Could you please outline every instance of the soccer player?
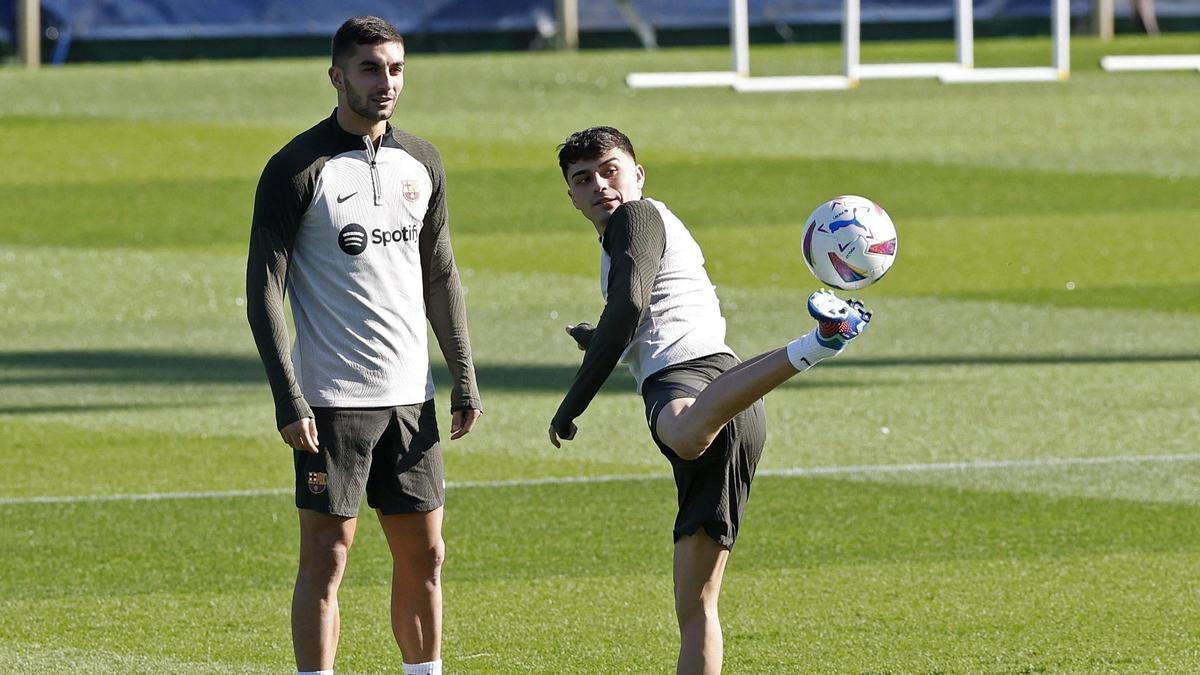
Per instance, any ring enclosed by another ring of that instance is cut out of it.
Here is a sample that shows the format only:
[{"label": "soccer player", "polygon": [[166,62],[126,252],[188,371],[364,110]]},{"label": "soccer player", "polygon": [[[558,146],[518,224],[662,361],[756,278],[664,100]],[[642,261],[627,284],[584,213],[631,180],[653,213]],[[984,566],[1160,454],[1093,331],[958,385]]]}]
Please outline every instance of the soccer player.
[{"label": "soccer player", "polygon": [[[333,114],[293,139],[268,161],[256,191],[247,270],[248,319],[271,386],[280,436],[293,448],[300,531],[300,557],[292,604],[292,636],[298,672],[332,672],[339,635],[338,591],[356,529],[358,509],[364,492],[384,531],[393,561],[391,617],[394,636],[403,656],[403,673],[441,673],[441,567],[445,549],[441,533],[445,483],[427,344],[426,318],[431,325],[452,377],[450,439],[470,433],[481,413],[470,347],[463,294],[448,235],[445,169],[434,145],[388,124],[404,84],[405,50],[402,37],[391,24],[374,16],[347,20],[333,36],[330,80],[338,95]],[[289,338],[283,303],[286,288],[295,324],[296,342],[289,358]]]},{"label": "soccer player", "polygon": [[785,346],[742,362],[725,343],[725,324],[701,251],[682,222],[663,203],[642,196],[646,171],[637,161],[630,139],[612,127],[594,127],[571,134],[559,148],[559,162],[572,203],[594,225],[601,241],[601,289],[607,303],[596,325],[581,324],[565,328],[584,353],[583,362],[549,426],[549,440],[556,447],[577,435],[575,423],[620,359],[630,367],[643,398],[651,437],[672,465],[678,496],[678,512],[674,527],[674,589],[676,613],[681,636],[678,673],[719,673],[724,647],[718,615],[718,598],[728,555],[733,546],[765,439],[764,395],[793,376],[834,355],[865,329],[871,316],[859,301],[844,302],[825,289],[810,296],[807,310],[818,322],[815,329]]}]

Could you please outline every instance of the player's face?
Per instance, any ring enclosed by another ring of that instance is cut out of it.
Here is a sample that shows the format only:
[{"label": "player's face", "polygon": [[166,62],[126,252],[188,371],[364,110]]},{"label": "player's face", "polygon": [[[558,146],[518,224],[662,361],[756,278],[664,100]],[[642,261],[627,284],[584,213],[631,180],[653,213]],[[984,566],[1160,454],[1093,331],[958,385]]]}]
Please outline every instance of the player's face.
[{"label": "player's face", "polygon": [[568,194],[574,206],[601,231],[613,213],[623,202],[641,199],[645,176],[644,168],[638,164],[622,149],[614,149],[597,158],[579,161],[569,165],[567,170]]},{"label": "player's face", "polygon": [[358,45],[353,53],[329,70],[331,80],[340,93],[339,100],[352,113],[369,123],[381,122],[390,118],[404,84],[404,47],[396,41],[374,45]]}]

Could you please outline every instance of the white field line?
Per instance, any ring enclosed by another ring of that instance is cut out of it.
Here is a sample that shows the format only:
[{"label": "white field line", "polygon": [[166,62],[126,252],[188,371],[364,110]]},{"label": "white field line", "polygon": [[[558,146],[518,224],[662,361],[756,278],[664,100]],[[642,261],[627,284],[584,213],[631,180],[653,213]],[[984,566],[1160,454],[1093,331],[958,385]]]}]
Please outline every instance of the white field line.
[{"label": "white field line", "polygon": [[[984,460],[957,462],[801,467],[759,470],[756,475],[780,477],[803,477],[851,475],[930,473],[937,472],[1036,468],[1097,465],[1200,462],[1200,454],[1172,454],[1168,455],[1122,455],[1103,457],[1071,458],[1046,458],[1022,460]],[[179,500],[184,499],[220,499],[284,495],[292,495],[294,487],[221,491],[172,492],[135,494],[57,496],[39,496],[0,498],[0,505],[63,504],[94,502]],[[627,474],[485,481],[447,482],[447,489],[478,489],[659,480],[666,480],[670,476],[663,474]]]}]

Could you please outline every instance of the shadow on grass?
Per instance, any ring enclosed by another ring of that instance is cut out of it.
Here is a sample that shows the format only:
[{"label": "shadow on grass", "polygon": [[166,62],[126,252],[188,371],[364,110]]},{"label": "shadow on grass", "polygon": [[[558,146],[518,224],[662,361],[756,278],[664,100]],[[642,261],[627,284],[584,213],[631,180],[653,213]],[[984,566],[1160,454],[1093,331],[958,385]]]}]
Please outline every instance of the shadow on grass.
[{"label": "shadow on grass", "polygon": [[[256,356],[132,350],[101,350],[97,351],[46,351],[0,352],[0,386],[75,384],[260,384],[266,387],[266,378],[262,364]],[[477,375],[481,389],[566,391],[574,376],[578,366],[542,364],[477,364]],[[435,356],[433,368],[435,382],[442,388],[449,387],[449,375]],[[612,380],[617,383],[629,378],[622,367]],[[17,413],[27,408],[13,408]]]},{"label": "shadow on grass", "polygon": [[90,413],[119,412],[126,412],[134,410],[194,409],[196,402],[182,403],[154,403],[139,402],[135,403],[108,403],[45,405],[41,404],[0,406],[0,416],[37,415],[72,415]]},{"label": "shadow on grass", "polygon": [[[81,384],[266,384],[263,368],[256,356],[129,350],[104,350],[100,351],[44,351],[0,352],[0,386]],[[1056,355],[1050,354],[901,356],[884,358],[843,358],[824,362],[820,368],[938,367],[953,366],[1035,366],[1179,363],[1200,362],[1200,353],[1165,354]],[[489,390],[538,391],[556,392],[565,391],[572,381],[577,369],[574,365],[544,364],[484,364],[477,364],[478,383],[485,394]],[[632,381],[624,367],[619,367],[605,388],[632,386]],[[443,390],[450,385],[445,367],[435,360],[434,380]],[[11,408],[8,412],[25,412],[28,408]]]}]

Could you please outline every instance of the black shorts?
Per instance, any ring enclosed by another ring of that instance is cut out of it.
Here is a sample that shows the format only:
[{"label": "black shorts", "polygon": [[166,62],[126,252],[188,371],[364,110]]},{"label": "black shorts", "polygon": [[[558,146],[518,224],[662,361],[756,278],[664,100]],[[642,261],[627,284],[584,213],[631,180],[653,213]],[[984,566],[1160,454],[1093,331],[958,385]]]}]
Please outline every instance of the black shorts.
[{"label": "black shorts", "polygon": [[651,434],[663,455],[671,462],[677,489],[679,509],[673,532],[675,542],[703,528],[720,546],[731,549],[737,536],[753,478],[766,440],[766,419],[762,398],[740,413],[723,428],[706,451],[696,460],[683,460],[657,436],[656,427],[658,414],[669,401],[680,398],[694,398],[719,375],[741,362],[732,354],[720,353],[676,364],[653,374],[643,382],[642,393]]},{"label": "black shorts", "polygon": [[346,517],[356,517],[365,490],[369,506],[386,515],[427,512],[443,506],[445,490],[444,468],[435,416],[435,403],[431,400],[418,404],[379,408],[313,408],[320,452],[316,454],[295,450],[296,507]]}]

